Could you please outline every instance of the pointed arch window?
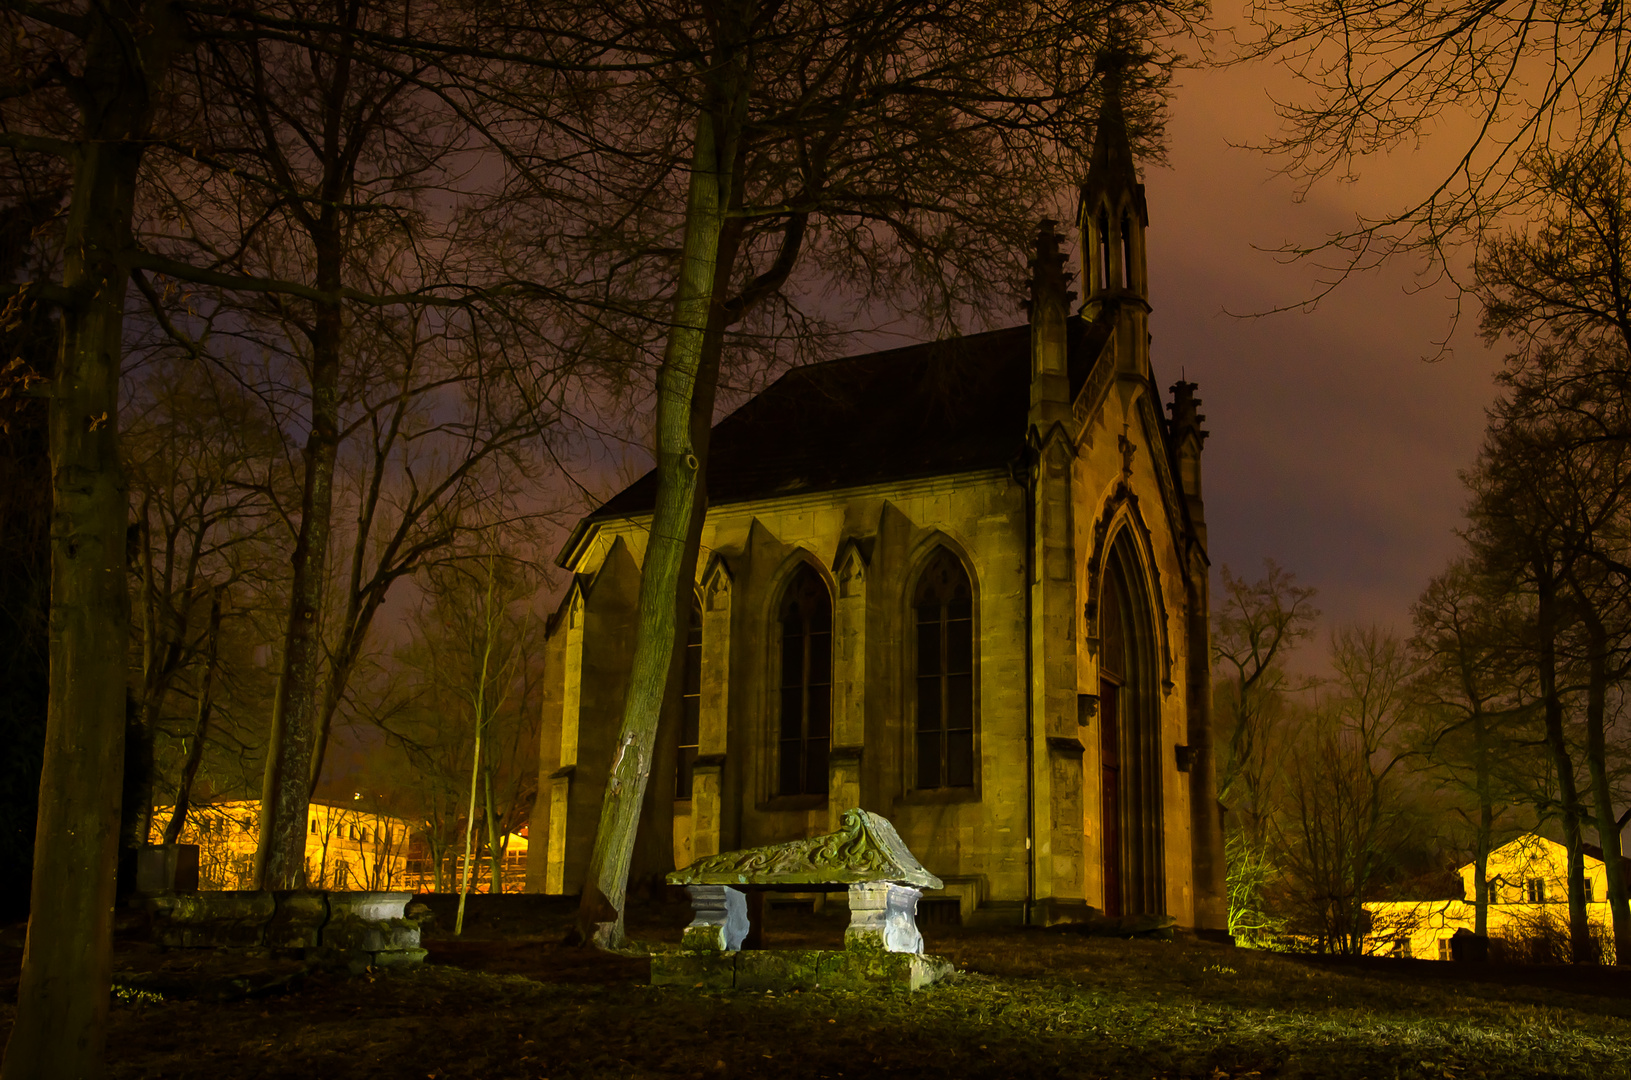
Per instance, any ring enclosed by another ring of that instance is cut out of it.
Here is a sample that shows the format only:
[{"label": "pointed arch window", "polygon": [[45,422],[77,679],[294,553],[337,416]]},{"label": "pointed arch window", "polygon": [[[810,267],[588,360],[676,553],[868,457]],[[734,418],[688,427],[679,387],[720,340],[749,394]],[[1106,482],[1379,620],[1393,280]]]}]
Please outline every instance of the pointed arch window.
[{"label": "pointed arch window", "polygon": [[832,653],[832,601],[825,583],[815,569],[804,563],[788,584],[778,611],[781,639],[781,654],[777,788],[778,795],[825,795],[828,790],[828,754],[830,742]]},{"label": "pointed arch window", "polygon": [[1131,213],[1124,210],[1120,222],[1122,253],[1122,287],[1129,290],[1134,289],[1133,269],[1134,265],[1134,240]]},{"label": "pointed arch window", "polygon": [[1110,221],[1107,208],[1101,206],[1097,218],[1099,237],[1100,275],[1100,291],[1109,290],[1113,285],[1112,268],[1112,252],[1110,228]]},{"label": "pointed arch window", "polygon": [[916,729],[915,736],[916,786],[919,790],[972,787],[975,780],[972,588],[968,576],[959,561],[946,548],[940,548],[925,568],[913,596],[916,627]]},{"label": "pointed arch window", "polygon": [[694,764],[699,751],[700,737],[700,707],[702,652],[702,613],[699,603],[693,598],[683,660],[683,671],[680,704],[680,727],[675,788],[675,799],[687,800],[692,797]]}]

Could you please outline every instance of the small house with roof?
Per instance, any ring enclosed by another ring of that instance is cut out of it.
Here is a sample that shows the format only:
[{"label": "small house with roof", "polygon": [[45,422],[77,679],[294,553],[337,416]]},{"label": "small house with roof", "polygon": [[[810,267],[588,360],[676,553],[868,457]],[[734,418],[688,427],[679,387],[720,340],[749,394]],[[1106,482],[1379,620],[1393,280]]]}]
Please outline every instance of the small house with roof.
[{"label": "small house with roof", "polygon": [[[681,696],[653,770],[654,789],[673,805],[674,862],[833,832],[844,810],[859,807],[885,816],[945,888],[938,895],[964,919],[1043,923],[1087,915],[1172,915],[1180,926],[1224,927],[1223,859],[1210,727],[1208,563],[1202,493],[1202,429],[1194,383],[1176,382],[1166,405],[1151,365],[1145,232],[1149,216],[1115,93],[1102,110],[1077,220],[1084,302],[1072,313],[1062,236],[1046,221],[1036,239],[1026,324],[797,368],[719,422],[711,433],[704,526]],[[648,474],[578,523],[558,561],[574,578],[546,637],[548,676],[529,888],[559,894],[581,890],[598,820],[633,644],[637,590],[657,481]]]},{"label": "small house with roof", "polygon": [[[1488,936],[1512,941],[1548,932],[1565,937],[1569,918],[1568,848],[1538,833],[1526,833],[1490,852],[1486,860],[1486,893],[1485,928]],[[1469,862],[1458,868],[1462,896],[1433,899],[1366,902],[1365,907],[1371,926],[1364,946],[1369,954],[1420,959],[1451,960],[1451,942],[1457,930],[1477,931],[1475,896],[1476,862]],[[1612,942],[1612,919],[1607,890],[1607,870],[1601,847],[1582,845],[1583,881],[1587,918],[1600,941]]]}]

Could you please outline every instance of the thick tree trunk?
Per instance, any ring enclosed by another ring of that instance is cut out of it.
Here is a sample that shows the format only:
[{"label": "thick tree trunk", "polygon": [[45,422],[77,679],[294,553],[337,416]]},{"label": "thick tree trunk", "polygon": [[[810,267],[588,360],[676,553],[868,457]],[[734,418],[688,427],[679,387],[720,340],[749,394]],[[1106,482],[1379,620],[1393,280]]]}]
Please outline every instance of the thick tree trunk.
[{"label": "thick tree trunk", "polygon": [[[708,502],[706,480],[709,442],[725,336],[731,318],[719,299],[728,296],[744,227],[744,218],[728,216],[721,230],[714,282],[714,298],[700,355],[690,411],[691,446],[699,464],[695,494],[676,585],[675,640],[653,756],[655,772],[645,795],[629,877],[629,887],[643,889],[655,898],[661,894],[666,873],[673,868],[673,804],[680,715],[686,657],[685,653],[694,593],[686,584],[695,581]],[[731,207],[738,210],[739,196]]]},{"label": "thick tree trunk", "polygon": [[735,160],[733,133],[720,130],[722,123],[735,128],[735,102],[726,121],[706,110],[699,115],[686,214],[686,227],[674,320],[658,380],[657,431],[658,496],[642,571],[635,647],[621,725],[579,913],[579,928],[584,937],[606,947],[621,944],[628,876],[677,634],[676,599],[693,512],[700,464],[692,439],[692,411],[695,386],[712,307],[719,250]]},{"label": "thick tree trunk", "polygon": [[[332,520],[334,472],[338,446],[338,395],[343,321],[341,306],[337,303],[318,305],[312,337],[312,403],[311,426],[304,452],[304,475],[300,528],[294,552],[289,615],[286,630],[283,665],[276,692],[264,780],[255,876],[261,888],[292,889],[302,886],[308,806],[313,787],[311,770],[316,738],[317,691],[322,663],[321,616]],[[334,236],[332,243],[318,245],[318,288],[337,291],[340,284],[339,240]]]},{"label": "thick tree trunk", "polygon": [[126,271],[119,259],[128,250],[142,144],[151,122],[151,96],[169,61],[174,31],[166,4],[132,5],[92,6],[80,98],[84,114],[65,231],[63,284],[69,294],[49,408],[52,493],[49,699],[31,891],[31,910],[13,1027],[0,1071],[5,1080],[101,1076],[110,992],[112,922],[123,766],[129,609],[126,569],[127,493],[119,463],[117,435]]}]

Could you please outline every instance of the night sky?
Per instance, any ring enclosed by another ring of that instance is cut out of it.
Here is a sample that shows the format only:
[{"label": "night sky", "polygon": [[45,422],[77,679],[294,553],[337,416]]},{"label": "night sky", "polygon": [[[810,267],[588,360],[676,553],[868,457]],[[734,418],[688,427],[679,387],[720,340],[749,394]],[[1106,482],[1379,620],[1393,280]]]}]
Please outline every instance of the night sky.
[{"label": "night sky", "polygon": [[1266,555],[1318,588],[1326,628],[1341,622],[1373,622],[1408,633],[1410,603],[1454,551],[1464,495],[1457,473],[1475,459],[1501,351],[1487,349],[1476,333],[1477,307],[1469,301],[1447,357],[1430,363],[1455,314],[1454,290],[1443,283],[1423,291],[1406,263],[1348,280],[1316,309],[1242,320],[1224,313],[1260,312],[1314,295],[1317,270],[1306,263],[1286,265],[1268,250],[1288,241],[1309,243],[1352,221],[1357,210],[1383,210],[1439,175],[1456,133],[1451,128],[1369,164],[1351,184],[1321,183],[1299,204],[1292,181],[1275,175],[1276,159],[1228,144],[1258,141],[1279,124],[1264,87],[1266,68],[1258,65],[1223,71],[1182,72],[1170,112],[1168,168],[1147,167],[1152,360],[1163,391],[1183,373],[1198,385],[1209,427],[1204,480],[1212,563],[1256,578]]}]

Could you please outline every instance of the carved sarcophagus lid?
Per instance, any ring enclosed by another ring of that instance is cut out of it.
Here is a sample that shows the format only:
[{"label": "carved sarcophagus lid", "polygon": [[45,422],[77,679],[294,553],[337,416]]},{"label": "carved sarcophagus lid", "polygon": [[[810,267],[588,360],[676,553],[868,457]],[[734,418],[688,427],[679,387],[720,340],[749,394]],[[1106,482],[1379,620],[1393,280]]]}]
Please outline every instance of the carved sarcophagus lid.
[{"label": "carved sarcophagus lid", "polygon": [[724,885],[739,888],[784,888],[798,885],[812,891],[841,888],[852,884],[888,882],[924,889],[942,889],[943,882],[924,868],[909,851],[890,822],[883,817],[857,808],[843,812],[840,831],[814,838],[707,856],[667,875],[668,883],[678,885]]}]

